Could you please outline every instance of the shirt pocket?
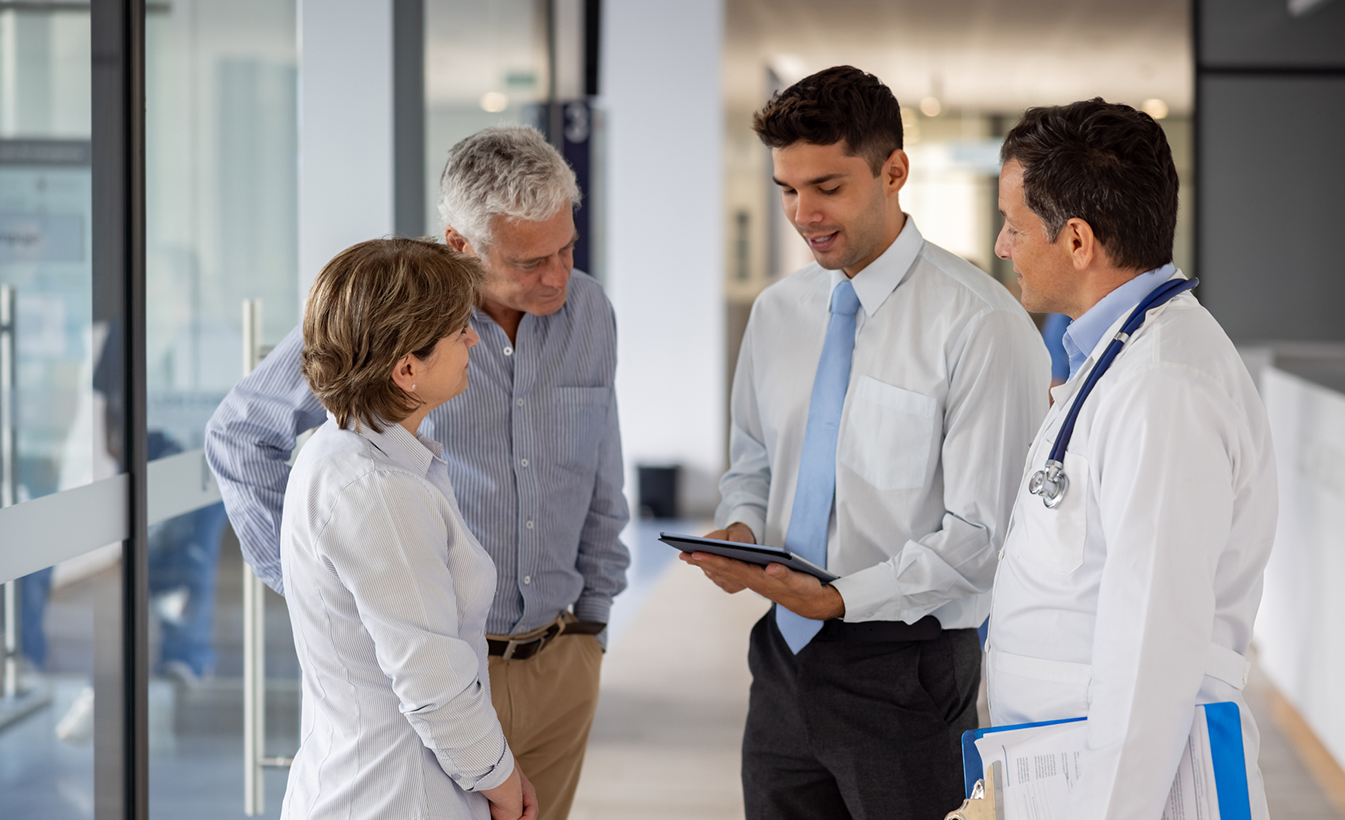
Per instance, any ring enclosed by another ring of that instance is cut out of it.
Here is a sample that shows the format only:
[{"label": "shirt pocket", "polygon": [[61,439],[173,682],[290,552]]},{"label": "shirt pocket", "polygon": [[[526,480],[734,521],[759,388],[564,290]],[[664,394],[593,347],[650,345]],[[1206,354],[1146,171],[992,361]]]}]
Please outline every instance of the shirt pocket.
[{"label": "shirt pocket", "polygon": [[1025,499],[1022,511],[1025,535],[1022,558],[1027,564],[1060,574],[1070,574],[1079,568],[1083,561],[1087,531],[1088,460],[1075,452],[1066,451],[1064,459],[1064,471],[1070,482],[1068,489],[1056,508],[1047,508],[1039,496],[1029,495]]},{"label": "shirt pocket", "polygon": [[1018,655],[997,650],[992,646],[987,655],[988,677],[992,685],[991,700],[999,713],[991,719],[1006,719],[1012,722],[1062,720],[1087,716],[1090,703],[1091,666],[1083,664]]},{"label": "shirt pocket", "polygon": [[937,401],[932,397],[884,383],[868,376],[860,376],[849,406],[845,429],[838,448],[838,462],[879,490],[892,490],[922,487],[925,483],[937,416]]},{"label": "shirt pocket", "polygon": [[609,387],[562,387],[553,389],[554,401],[550,409],[554,422],[551,429],[541,432],[554,442],[556,463],[567,470],[583,475],[590,475],[596,472],[602,432],[605,428],[613,390]]}]

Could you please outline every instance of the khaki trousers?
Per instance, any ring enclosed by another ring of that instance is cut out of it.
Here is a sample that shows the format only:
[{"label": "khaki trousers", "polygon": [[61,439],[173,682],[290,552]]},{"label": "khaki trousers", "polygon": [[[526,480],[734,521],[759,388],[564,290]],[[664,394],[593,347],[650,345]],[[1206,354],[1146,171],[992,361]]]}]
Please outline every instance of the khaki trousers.
[{"label": "khaki trousers", "polygon": [[566,820],[573,801],[598,700],[602,650],[595,635],[560,635],[527,660],[504,660],[499,656],[489,656],[489,677],[493,704],[517,764],[537,790],[540,820]]}]

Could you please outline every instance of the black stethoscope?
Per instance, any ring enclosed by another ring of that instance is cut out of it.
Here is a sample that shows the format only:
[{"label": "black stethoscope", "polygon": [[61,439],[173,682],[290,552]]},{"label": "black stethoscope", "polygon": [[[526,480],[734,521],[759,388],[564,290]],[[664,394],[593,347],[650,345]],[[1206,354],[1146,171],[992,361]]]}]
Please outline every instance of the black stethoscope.
[{"label": "black stethoscope", "polygon": [[1028,493],[1040,496],[1047,508],[1054,509],[1063,499],[1069,488],[1069,479],[1064,470],[1063,459],[1074,429],[1076,419],[1084,402],[1095,385],[1105,373],[1128,340],[1145,321],[1148,311],[1160,306],[1176,296],[1195,287],[1199,280],[1193,277],[1188,280],[1171,280],[1158,287],[1136,307],[1106,349],[1090,373],[1070,408],[1044,468],[1037,471],[1029,478]]}]

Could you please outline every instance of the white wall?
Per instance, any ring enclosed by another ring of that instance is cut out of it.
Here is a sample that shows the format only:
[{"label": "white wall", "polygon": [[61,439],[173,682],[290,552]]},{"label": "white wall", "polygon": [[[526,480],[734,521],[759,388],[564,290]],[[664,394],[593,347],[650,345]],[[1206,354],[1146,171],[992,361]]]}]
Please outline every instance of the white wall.
[{"label": "white wall", "polygon": [[608,115],[607,204],[607,284],[618,319],[619,359],[617,382],[630,497],[635,498],[633,464],[678,462],[684,465],[682,503],[685,515],[709,513],[718,502],[717,481],[726,461],[725,414],[722,113],[721,70],[724,13],[722,0],[681,0],[676,3],[652,3],[647,0],[607,0],[603,5],[600,100]]},{"label": "white wall", "polygon": [[1255,630],[1260,665],[1279,691],[1291,702],[1339,763],[1345,764],[1345,700],[1340,697],[1345,674],[1345,598],[1340,592],[1345,576],[1345,460],[1345,395],[1273,366],[1263,370],[1260,383],[1276,452],[1279,492],[1279,518],[1274,547],[1265,575],[1264,595]]},{"label": "white wall", "polygon": [[393,131],[392,0],[299,0],[299,62],[300,66],[299,135],[299,286],[301,307],[312,280],[330,258],[351,244],[393,233]]}]

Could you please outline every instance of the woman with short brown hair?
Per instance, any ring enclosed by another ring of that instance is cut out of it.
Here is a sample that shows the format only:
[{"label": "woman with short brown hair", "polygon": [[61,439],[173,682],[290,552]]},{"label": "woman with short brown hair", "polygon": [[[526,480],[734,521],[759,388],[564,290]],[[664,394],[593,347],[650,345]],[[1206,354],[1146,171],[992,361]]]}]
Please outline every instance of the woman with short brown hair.
[{"label": "woman with short brown hair", "polygon": [[467,388],[469,348],[479,341],[468,322],[484,272],[476,261],[430,241],[383,239],[353,245],[328,263],[311,287],[304,318],[303,374],[330,416],[298,455],[287,486],[281,529],[282,572],[303,679],[302,741],[290,773],[282,816],[289,818],[534,818],[537,809],[531,786],[515,765],[490,701],[484,626],[495,588],[494,564],[464,524],[436,441],[416,434],[427,413]]}]

